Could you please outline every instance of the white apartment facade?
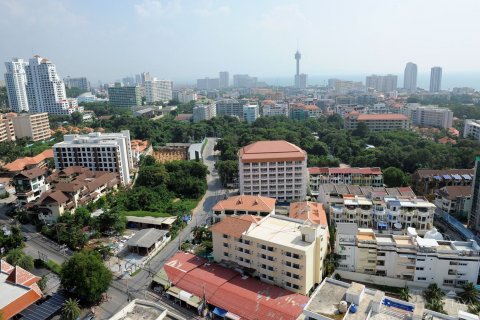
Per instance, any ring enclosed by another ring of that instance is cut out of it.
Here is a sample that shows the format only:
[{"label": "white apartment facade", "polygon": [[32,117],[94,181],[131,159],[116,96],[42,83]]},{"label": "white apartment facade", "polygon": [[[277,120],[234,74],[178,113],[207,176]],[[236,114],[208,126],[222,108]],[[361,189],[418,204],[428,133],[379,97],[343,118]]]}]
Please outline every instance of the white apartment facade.
[{"label": "white apartment facade", "polygon": [[0,114],[0,142],[11,141],[15,141],[15,133],[13,123],[11,117],[6,115]]},{"label": "white apartment facade", "polygon": [[475,241],[444,241],[434,228],[423,238],[417,235],[413,228],[408,235],[393,235],[377,234],[371,229],[360,229],[354,224],[337,224],[337,234],[335,246],[335,251],[340,257],[338,270],[367,274],[415,282],[416,285],[425,287],[433,283],[447,290],[460,287],[469,282],[476,283],[480,266],[480,248]]},{"label": "white apartment facade", "polygon": [[238,119],[243,120],[244,114],[244,110],[243,112],[244,107],[247,103],[247,102],[239,100],[233,99],[223,99],[225,100],[221,100],[217,101],[216,106],[216,112],[217,116],[231,116],[238,117]]},{"label": "white apartment facade", "polygon": [[175,92],[174,97],[181,103],[188,103],[192,101],[196,101],[197,99],[197,94],[192,90],[182,90]]},{"label": "white apartment facade", "polygon": [[82,112],[84,107],[79,107],[76,99],[67,98],[65,90],[65,85],[58,75],[55,66],[50,60],[38,56],[34,56],[25,67],[27,79],[26,86],[27,95],[29,107],[29,112],[38,113],[47,112],[48,114],[67,115],[77,111]]},{"label": "white apartment facade", "polygon": [[35,168],[23,171],[19,173],[13,177],[12,182],[15,187],[15,192],[17,200],[17,204],[24,205],[33,201],[37,199],[45,192],[49,190],[49,185],[47,181],[47,170],[40,168]]},{"label": "white apartment facade", "polygon": [[79,135],[77,134],[64,136],[64,141],[56,144],[53,147],[55,166],[58,171],[71,166],[82,166],[90,169],[94,171],[108,171],[117,173],[122,185],[127,185],[131,183],[130,171],[133,169],[133,161],[130,138],[130,134],[128,130],[123,130],[119,133],[104,133],[96,132],[85,135]]},{"label": "white apartment facade", "polygon": [[410,127],[410,119],[406,115],[398,114],[360,114],[357,112],[352,112],[346,117],[345,121],[344,126],[346,130],[352,130],[356,129],[359,123],[365,123],[370,131],[385,131],[404,130],[408,130]]},{"label": "white apartment facade", "polygon": [[259,116],[259,106],[257,105],[245,105],[243,108],[243,120],[247,122],[248,123],[253,123]]},{"label": "white apartment facade", "polygon": [[379,189],[379,188],[351,186],[338,186],[327,184],[321,186],[319,190],[318,202],[323,203],[325,210],[329,213],[331,221],[337,224],[342,223],[355,223],[359,227],[368,228],[372,228],[379,231],[398,234],[403,234],[410,227],[416,228],[419,234],[424,234],[433,227],[433,221],[436,206],[423,197],[416,197],[410,188],[391,188]]},{"label": "white apartment facade", "polygon": [[145,92],[146,102],[149,103],[162,102],[166,102],[172,100],[173,95],[172,91],[173,87],[173,82],[169,80],[159,80],[155,78],[154,79],[145,81]]},{"label": "white apartment facade", "polygon": [[273,116],[283,116],[288,117],[289,115],[289,106],[287,102],[278,103],[278,102],[269,101],[267,102],[263,102],[263,107],[262,114],[264,117]]},{"label": "white apartment facade", "polygon": [[239,152],[239,188],[240,194],[251,195],[257,195],[274,198],[281,202],[289,202],[293,200],[304,200],[307,193],[308,174],[307,167],[307,153],[300,148],[284,140],[278,140],[276,141],[260,141],[241,148]]},{"label": "white apartment facade", "polygon": [[226,261],[233,262],[242,268],[255,270],[253,275],[258,276],[262,281],[279,286],[291,291],[306,295],[321,281],[324,273],[323,263],[328,251],[328,227],[313,224],[301,220],[275,215],[271,215],[257,220],[251,220],[251,216],[233,217],[228,217],[209,228],[212,232],[213,252],[214,260],[218,262]]},{"label": "white apartment facade", "polygon": [[26,88],[27,77],[25,68],[28,63],[22,59],[15,58],[10,62],[5,62],[6,69],[7,71],[4,76],[6,85],[8,98],[11,109],[15,112],[29,112],[29,107]]},{"label": "white apartment facade", "polygon": [[200,122],[204,120],[209,120],[216,116],[216,107],[215,103],[211,103],[211,104],[200,105],[196,105],[193,109],[193,122],[196,123]]},{"label": "white apartment facade", "polygon": [[28,114],[19,114],[15,116],[11,117],[16,137],[18,138],[22,138],[26,137],[30,138],[34,141],[44,141],[50,138],[51,134],[48,116],[48,113],[44,113]]},{"label": "white apartment facade", "polygon": [[448,128],[452,127],[453,121],[453,113],[450,109],[446,108],[441,108],[435,105],[431,105],[423,106],[417,103],[410,103],[405,105],[403,113],[410,118],[413,125],[424,126],[431,126],[435,127]]},{"label": "white apartment facade", "polygon": [[466,138],[470,136],[477,140],[480,140],[480,120],[470,119],[466,119],[468,120],[465,120],[464,128],[463,137]]}]

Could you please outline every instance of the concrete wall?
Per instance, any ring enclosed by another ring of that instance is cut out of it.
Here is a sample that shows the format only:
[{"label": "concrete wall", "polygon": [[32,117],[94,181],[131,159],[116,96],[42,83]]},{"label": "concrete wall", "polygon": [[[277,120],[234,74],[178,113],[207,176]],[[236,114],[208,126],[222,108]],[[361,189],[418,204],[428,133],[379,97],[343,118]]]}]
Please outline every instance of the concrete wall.
[{"label": "concrete wall", "polygon": [[110,318],[108,319],[111,320],[118,320],[122,319],[127,316],[127,314],[133,310],[136,305],[142,306],[145,307],[149,307],[153,309],[156,309],[159,314],[159,316],[154,320],[161,320],[166,318],[167,314],[167,310],[158,304],[149,301],[138,299],[134,299],[133,301],[128,304],[118,312]]},{"label": "concrete wall", "polygon": [[335,270],[342,278],[358,282],[369,283],[377,285],[389,286],[394,287],[402,288],[406,286],[421,287],[425,287],[425,288],[429,285],[417,282],[409,281],[400,279],[378,276],[353,272],[340,270]]}]

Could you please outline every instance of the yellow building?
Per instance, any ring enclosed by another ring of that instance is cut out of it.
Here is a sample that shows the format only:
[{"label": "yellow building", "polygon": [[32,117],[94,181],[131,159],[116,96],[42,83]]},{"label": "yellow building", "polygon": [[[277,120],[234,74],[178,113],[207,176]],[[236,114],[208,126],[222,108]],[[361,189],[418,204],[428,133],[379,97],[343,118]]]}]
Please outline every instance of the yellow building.
[{"label": "yellow building", "polygon": [[0,115],[0,142],[11,141],[15,141],[15,136],[13,124],[10,118],[10,117],[4,115]]},{"label": "yellow building", "polygon": [[213,254],[216,262],[225,262],[233,267],[242,269],[253,276],[258,276],[261,280],[304,295],[309,294],[316,284],[320,283],[324,272],[323,263],[328,251],[328,244],[329,234],[327,225],[317,224],[308,221],[280,216],[271,214],[265,217],[261,217],[248,215],[227,217],[210,228],[213,236]]},{"label": "yellow building", "polygon": [[26,137],[30,138],[34,141],[41,141],[49,139],[51,136],[50,126],[49,124],[48,113],[37,113],[33,114],[19,114],[11,118],[15,132],[15,136],[18,138],[22,138]]}]

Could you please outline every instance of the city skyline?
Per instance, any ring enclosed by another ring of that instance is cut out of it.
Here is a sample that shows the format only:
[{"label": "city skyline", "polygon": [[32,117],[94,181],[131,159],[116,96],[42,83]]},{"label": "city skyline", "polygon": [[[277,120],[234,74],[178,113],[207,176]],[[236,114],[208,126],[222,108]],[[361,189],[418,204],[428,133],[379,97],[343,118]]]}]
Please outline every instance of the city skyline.
[{"label": "city skyline", "polygon": [[[445,79],[451,73],[480,73],[479,46],[470,42],[479,26],[475,17],[480,8],[480,4],[475,1],[464,1],[462,6],[444,1],[404,1],[400,3],[369,0],[361,4],[351,1],[335,3],[307,1],[295,2],[280,2],[266,1],[256,5],[253,13],[245,3],[206,1],[190,2],[179,0],[147,0],[115,4],[115,15],[104,15],[114,4],[108,1],[100,3],[49,0],[39,7],[28,1],[10,1],[2,0],[0,4],[1,37],[8,44],[0,54],[1,61],[9,61],[12,57],[27,58],[38,54],[55,61],[62,77],[86,77],[94,84],[99,80],[111,82],[146,70],[158,78],[191,83],[197,78],[216,76],[222,69],[232,74],[250,74],[260,78],[291,77],[295,70],[291,57],[297,42],[302,55],[302,72],[309,74],[309,84],[315,76],[351,74],[396,74],[401,76],[406,62],[413,61],[418,65],[420,74],[428,71],[433,66],[438,65],[445,69]],[[192,50],[206,45],[205,34],[215,40],[214,50]],[[436,25],[436,31],[432,34],[430,25]],[[356,50],[346,50],[347,44]],[[380,24],[383,28],[371,28]],[[60,26],[64,32],[56,32]],[[163,38],[157,43],[154,38]],[[219,23],[224,27],[215,28]],[[462,18],[456,17],[461,12]],[[465,51],[457,50],[468,47]]]}]

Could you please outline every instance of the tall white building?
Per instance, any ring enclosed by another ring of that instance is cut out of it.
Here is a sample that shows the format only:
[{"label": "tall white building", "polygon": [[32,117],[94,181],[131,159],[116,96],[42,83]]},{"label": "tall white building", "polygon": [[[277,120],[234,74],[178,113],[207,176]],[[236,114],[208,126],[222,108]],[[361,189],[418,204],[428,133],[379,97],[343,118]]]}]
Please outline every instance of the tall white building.
[{"label": "tall white building", "polygon": [[452,127],[453,121],[453,113],[450,109],[446,108],[441,108],[436,105],[429,105],[423,106],[417,103],[410,103],[405,105],[403,114],[410,117],[412,125],[423,126],[430,126],[444,128],[448,128]]},{"label": "tall white building", "polygon": [[172,81],[168,80],[159,80],[155,78],[154,79],[145,81],[145,94],[147,103],[162,102],[168,101],[172,100],[172,89],[173,85]]},{"label": "tall white building", "polygon": [[466,119],[465,122],[464,128],[463,137],[466,138],[470,136],[477,140],[480,140],[480,120],[470,119]]},{"label": "tall white building", "polygon": [[277,103],[273,101],[263,101],[263,110],[262,112],[263,116],[284,116],[288,117],[289,115],[289,106],[287,102],[281,103]]},{"label": "tall white building", "polygon": [[119,133],[104,133],[96,132],[85,135],[79,135],[77,134],[64,136],[64,141],[56,144],[53,147],[55,166],[58,171],[71,166],[81,166],[86,167],[94,171],[108,171],[118,173],[122,185],[128,185],[131,181],[130,172],[133,168],[133,160],[130,139],[130,134],[128,130],[123,130]]},{"label": "tall white building", "polygon": [[373,88],[378,91],[385,92],[391,92],[395,90],[397,90],[397,76],[395,75],[389,74],[384,76],[380,75],[371,75],[366,77],[366,85],[367,89],[369,88]]},{"label": "tall white building", "polygon": [[78,106],[76,99],[70,99],[66,98],[65,85],[57,73],[55,65],[49,60],[37,55],[30,59],[28,64],[25,68],[27,77],[26,88],[29,107],[29,112],[35,113],[46,112],[50,114],[55,114],[59,115],[70,114],[76,111],[82,111],[82,108]]},{"label": "tall white building", "polygon": [[229,72],[225,71],[221,71],[220,73],[219,71],[219,85],[220,89],[227,88],[229,87]]},{"label": "tall white building", "polygon": [[430,92],[439,92],[441,89],[442,72],[442,68],[440,67],[433,67],[431,68],[430,87]]},{"label": "tall white building", "polygon": [[5,62],[7,72],[5,74],[5,81],[9,103],[9,104],[13,112],[29,112],[29,107],[26,88],[26,83],[27,81],[25,67],[28,64],[23,59],[13,58],[11,62]]},{"label": "tall white building", "polygon": [[193,109],[193,122],[197,123],[204,120],[208,120],[216,116],[216,107],[215,103],[211,103],[213,104],[199,105],[195,106]]},{"label": "tall white building", "polygon": [[275,141],[259,141],[241,148],[239,152],[239,188],[240,194],[251,195],[258,195],[275,198],[280,201],[304,200],[306,196],[308,176],[307,167],[307,153],[303,150],[295,145],[283,140]]},{"label": "tall white building", "polygon": [[251,123],[255,121],[259,116],[259,106],[257,105],[245,105],[243,108],[243,118],[247,123]]},{"label": "tall white building", "polygon": [[408,90],[410,92],[415,92],[417,87],[417,66],[415,63],[409,62],[406,65],[404,73],[404,89]]}]

